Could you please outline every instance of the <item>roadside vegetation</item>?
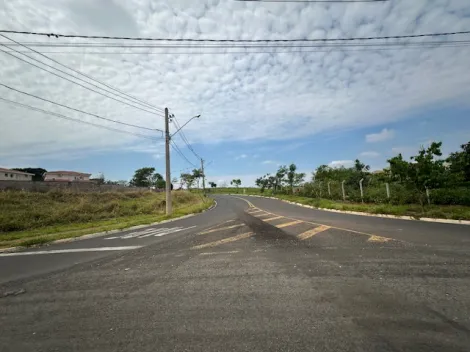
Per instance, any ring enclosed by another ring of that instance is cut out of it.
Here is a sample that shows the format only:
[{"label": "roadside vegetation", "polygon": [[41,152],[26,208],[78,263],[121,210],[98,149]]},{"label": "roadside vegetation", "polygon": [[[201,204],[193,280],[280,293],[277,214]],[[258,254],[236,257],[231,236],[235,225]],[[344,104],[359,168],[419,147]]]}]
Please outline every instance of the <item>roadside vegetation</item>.
[{"label": "roadside vegetation", "polygon": [[427,217],[461,220],[470,220],[470,142],[461,146],[460,150],[450,154],[447,158],[443,158],[441,150],[442,143],[433,142],[428,148],[421,148],[416,155],[407,160],[400,154],[388,160],[389,167],[382,170],[370,171],[370,167],[356,159],[351,167],[333,167],[326,165],[321,165],[312,173],[311,180],[305,183],[305,173],[297,173],[296,165],[280,166],[275,173],[262,176],[255,181],[258,188],[219,188],[212,182],[210,191],[220,193],[239,193],[271,196],[317,207],[348,211],[357,211],[377,214],[406,215],[418,218]]},{"label": "roadside vegetation", "polygon": [[156,222],[175,217],[203,211],[213,204],[213,200],[204,197],[200,194],[191,193],[186,191],[173,191],[173,214],[170,218],[165,215],[165,196],[164,192],[141,191],[123,192],[81,193],[57,190],[43,193],[18,191],[0,191],[0,248],[16,246],[26,246],[45,243],[58,239],[81,236],[90,233],[126,228],[131,226]]}]

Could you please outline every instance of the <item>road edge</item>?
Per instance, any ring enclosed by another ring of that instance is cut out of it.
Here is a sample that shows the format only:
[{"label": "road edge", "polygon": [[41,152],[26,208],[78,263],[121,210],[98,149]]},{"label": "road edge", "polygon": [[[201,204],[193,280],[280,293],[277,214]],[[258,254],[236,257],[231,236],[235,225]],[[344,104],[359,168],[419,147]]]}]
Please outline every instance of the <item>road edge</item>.
[{"label": "road edge", "polygon": [[16,252],[28,248],[34,248],[45,247],[54,244],[68,243],[83,240],[89,239],[106,235],[114,234],[126,231],[133,230],[142,229],[157,225],[168,223],[202,214],[209,211],[213,209],[217,206],[217,202],[214,198],[214,204],[210,207],[198,213],[193,213],[170,219],[152,223],[150,224],[138,225],[123,229],[112,230],[99,232],[75,237],[56,240],[47,243],[43,245],[37,245],[29,247],[21,246],[0,249],[0,253],[5,253]]},{"label": "road edge", "polygon": [[233,196],[237,196],[254,197],[261,198],[278,200],[289,204],[296,205],[301,207],[324,211],[337,213],[354,215],[363,216],[384,218],[404,220],[417,221],[429,222],[450,224],[465,225],[470,225],[470,220],[457,220],[437,218],[415,218],[411,216],[403,216],[384,214],[376,214],[363,212],[338,210],[334,209],[322,208],[312,206],[286,200],[274,197],[262,196],[256,195],[234,194],[227,194]]}]

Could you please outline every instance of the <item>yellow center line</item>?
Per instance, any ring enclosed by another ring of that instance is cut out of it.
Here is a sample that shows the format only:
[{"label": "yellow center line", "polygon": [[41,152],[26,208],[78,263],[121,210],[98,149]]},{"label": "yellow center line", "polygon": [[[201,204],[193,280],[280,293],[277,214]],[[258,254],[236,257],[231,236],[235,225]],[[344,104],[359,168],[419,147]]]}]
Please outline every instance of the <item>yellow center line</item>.
[{"label": "yellow center line", "polygon": [[263,219],[263,221],[271,221],[284,218],[283,216],[275,216],[267,219]]},{"label": "yellow center line", "polygon": [[213,247],[224,244],[237,241],[240,240],[251,237],[254,233],[252,232],[248,232],[239,235],[220,240],[192,247],[191,246],[191,250],[195,250],[200,249]]},{"label": "yellow center line", "polygon": [[290,222],[277,225],[274,225],[278,228],[282,228],[294,225],[301,223],[303,223],[303,221],[299,220],[294,221]]},{"label": "yellow center line", "polygon": [[213,229],[198,233],[198,235],[202,235],[211,233],[219,231],[231,229],[243,226],[246,224],[235,224],[237,225],[225,226],[227,227],[217,228]]},{"label": "yellow center line", "polygon": [[264,214],[257,214],[256,217],[257,217],[260,218],[258,217],[272,216],[272,214],[267,212]]},{"label": "yellow center line", "polygon": [[331,228],[331,227],[323,225],[320,226],[315,228],[307,231],[298,235],[297,237],[301,240],[305,240],[317,234],[327,230]]}]

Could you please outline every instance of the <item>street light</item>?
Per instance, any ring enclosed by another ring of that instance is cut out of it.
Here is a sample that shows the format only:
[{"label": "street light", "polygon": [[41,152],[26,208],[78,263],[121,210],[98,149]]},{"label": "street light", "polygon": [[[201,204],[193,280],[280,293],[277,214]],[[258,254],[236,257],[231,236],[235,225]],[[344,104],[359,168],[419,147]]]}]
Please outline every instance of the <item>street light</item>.
[{"label": "street light", "polygon": [[202,115],[197,115],[191,118],[185,123],[181,126],[180,127],[179,129],[170,136],[170,138],[177,134],[178,132],[192,120],[196,118],[198,118]]}]

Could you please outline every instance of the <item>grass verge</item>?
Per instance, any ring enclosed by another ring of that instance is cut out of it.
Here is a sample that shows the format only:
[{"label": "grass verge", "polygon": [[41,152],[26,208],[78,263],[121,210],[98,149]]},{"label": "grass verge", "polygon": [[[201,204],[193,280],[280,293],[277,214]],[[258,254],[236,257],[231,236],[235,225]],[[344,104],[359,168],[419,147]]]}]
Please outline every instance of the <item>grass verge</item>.
[{"label": "grass verge", "polygon": [[165,215],[165,195],[161,193],[147,192],[141,192],[119,193],[115,192],[99,193],[72,193],[60,191],[41,193],[7,191],[0,193],[0,248],[38,245],[61,239],[77,237],[92,233],[123,229],[138,225],[148,224],[203,211],[208,208],[215,202],[211,199],[203,197],[199,194],[192,194],[188,192],[173,192],[173,213],[170,217]]},{"label": "grass verge", "polygon": [[305,197],[293,195],[273,194],[271,190],[267,190],[262,194],[258,188],[249,188],[243,189],[241,186],[239,189],[233,188],[225,188],[210,190],[214,193],[257,195],[273,197],[312,206],[317,208],[321,208],[345,211],[352,211],[376,214],[384,214],[398,216],[410,216],[417,219],[422,218],[435,218],[457,220],[470,220],[470,207],[457,205],[428,205],[424,206],[413,204],[404,205],[382,204],[369,204],[335,201],[327,199],[322,199]]}]

